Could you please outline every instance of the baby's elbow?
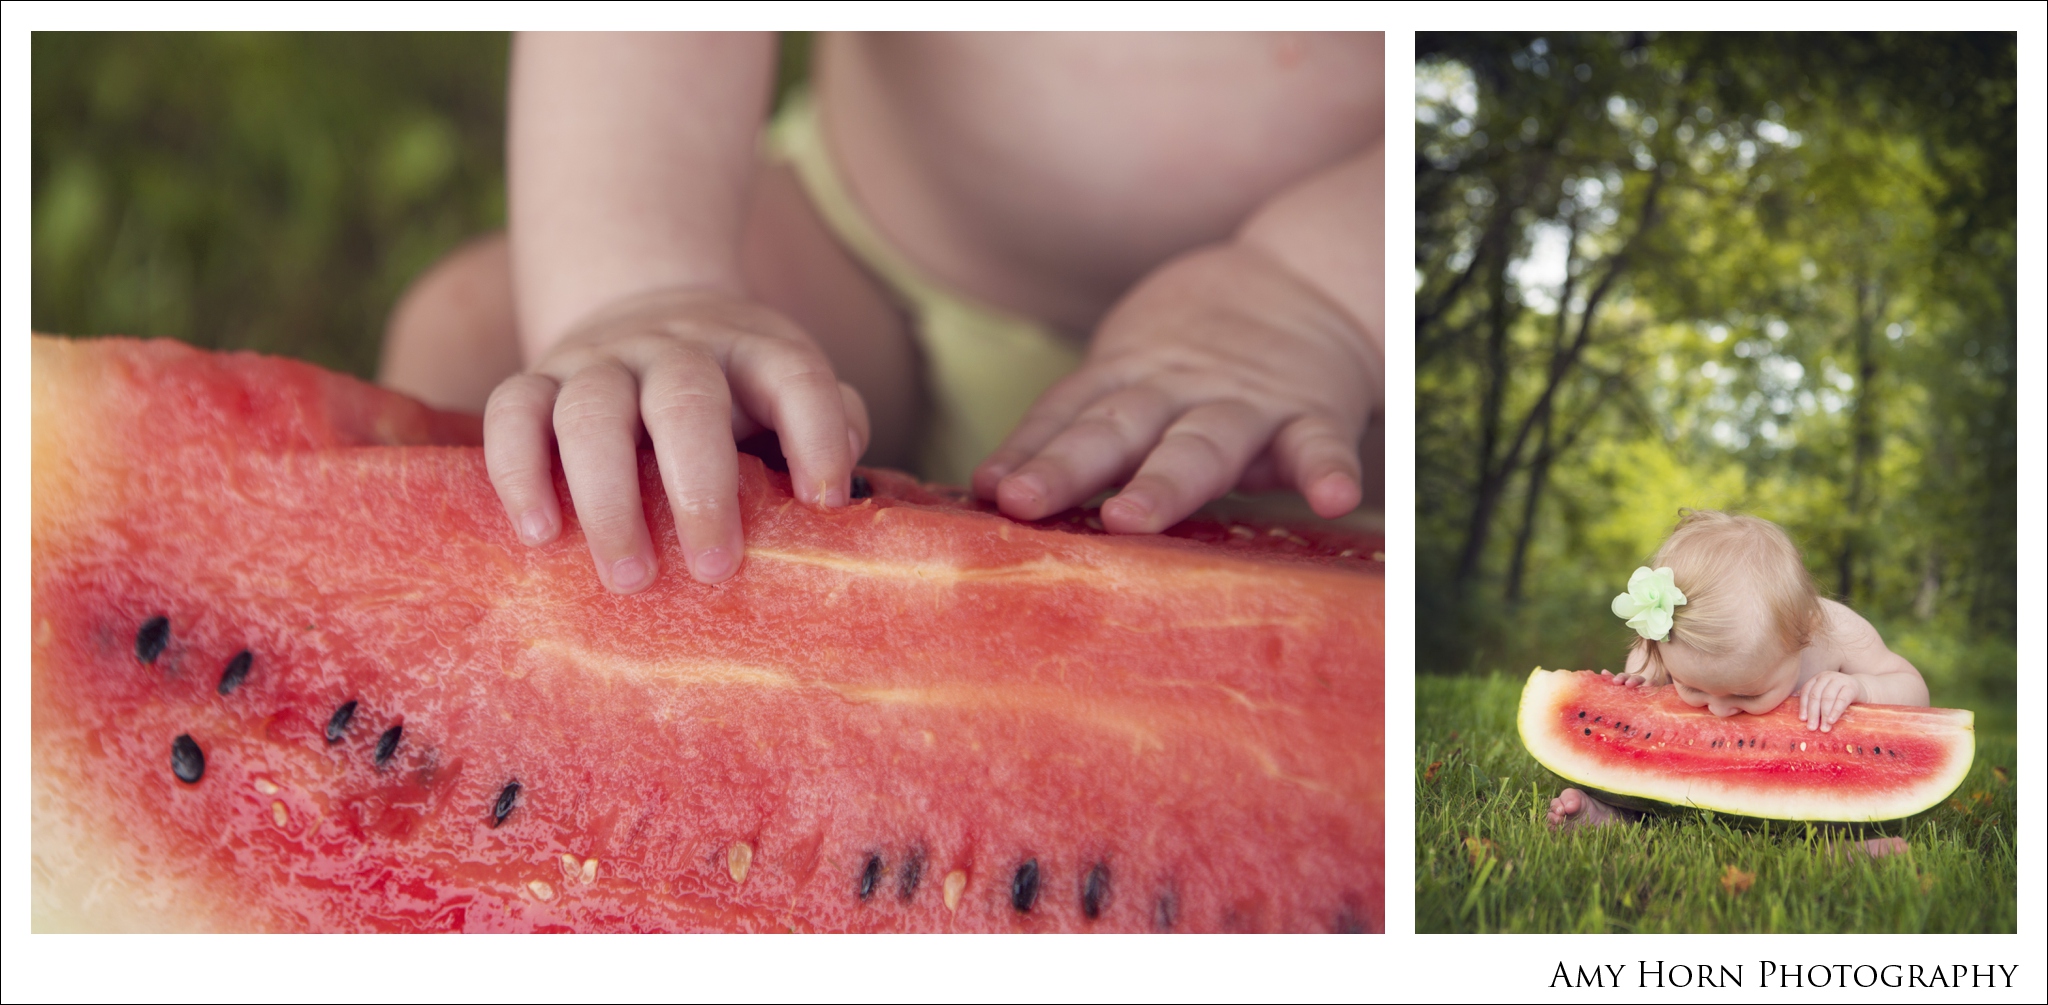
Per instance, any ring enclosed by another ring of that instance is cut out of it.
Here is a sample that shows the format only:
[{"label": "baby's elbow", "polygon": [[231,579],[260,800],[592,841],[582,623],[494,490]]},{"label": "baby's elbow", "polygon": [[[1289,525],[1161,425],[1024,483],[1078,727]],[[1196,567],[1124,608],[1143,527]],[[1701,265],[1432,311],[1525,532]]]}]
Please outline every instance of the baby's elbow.
[{"label": "baby's elbow", "polygon": [[1901,659],[1897,676],[1903,686],[1899,688],[1901,704],[1922,707],[1931,706],[1931,699],[1929,689],[1922,675],[1909,663]]}]

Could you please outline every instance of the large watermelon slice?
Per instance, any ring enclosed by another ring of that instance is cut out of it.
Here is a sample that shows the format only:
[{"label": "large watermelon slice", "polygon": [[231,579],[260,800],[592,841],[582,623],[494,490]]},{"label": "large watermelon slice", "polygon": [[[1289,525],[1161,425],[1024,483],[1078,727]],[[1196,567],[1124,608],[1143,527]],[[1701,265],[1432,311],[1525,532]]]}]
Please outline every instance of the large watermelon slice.
[{"label": "large watermelon slice", "polygon": [[1628,804],[1643,800],[1762,818],[1852,822],[1897,819],[1935,806],[1959,786],[1971,765],[1974,749],[1973,714],[1966,710],[1855,704],[1826,732],[1811,731],[1799,718],[1796,697],[1764,715],[1719,716],[1683,703],[1672,687],[1624,687],[1592,671],[1546,671],[1538,667],[1525,685],[1518,716],[1521,739],[1534,758],[1562,778]]},{"label": "large watermelon slice", "polygon": [[[299,363],[125,340],[37,340],[33,352],[33,925],[40,930],[1381,930],[1383,570],[1377,542],[1331,528],[1194,520],[1174,538],[1127,539],[1091,533],[1087,514],[1044,525],[1017,524],[899,475],[865,471],[873,496],[838,512],[794,504],[784,477],[742,457],[747,559],[734,581],[709,589],[673,572],[647,593],[617,598],[599,588],[578,533],[540,550],[517,544],[486,481],[475,423]],[[682,568],[652,462],[643,471],[649,517],[671,570]]]}]

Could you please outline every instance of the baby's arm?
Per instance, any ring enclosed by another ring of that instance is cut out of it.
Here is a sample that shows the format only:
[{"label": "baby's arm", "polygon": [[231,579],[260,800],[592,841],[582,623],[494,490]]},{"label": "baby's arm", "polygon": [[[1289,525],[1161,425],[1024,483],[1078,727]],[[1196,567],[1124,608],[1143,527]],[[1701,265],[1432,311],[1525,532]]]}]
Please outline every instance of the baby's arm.
[{"label": "baby's arm", "polygon": [[1383,146],[1377,144],[1277,195],[1249,219],[1233,240],[1188,253],[1164,265],[1131,290],[1100,325],[1083,368],[1048,390],[1002,447],[975,472],[975,490],[1014,517],[1034,520],[1082,502],[1109,485],[1129,479],[1100,512],[1112,532],[1159,532],[1235,486],[1251,491],[1293,487],[1324,517],[1340,516],[1362,501],[1361,436],[1384,396]]},{"label": "baby's arm", "polygon": [[527,370],[496,388],[485,411],[486,457],[492,481],[514,526],[529,544],[551,541],[562,528],[549,463],[555,445],[600,577],[610,590],[628,594],[652,584],[659,570],[640,501],[636,444],[643,429],[652,444],[686,558],[699,581],[719,582],[736,572],[742,553],[734,440],[766,427],[779,432],[799,500],[835,506],[848,500],[850,470],[867,437],[865,413],[857,395],[837,381],[824,355],[794,323],[748,300],[736,264],[757,138],[768,100],[775,45],[769,34],[522,35],[515,43],[511,76],[508,197],[518,323]]},{"label": "baby's arm", "polygon": [[1829,730],[1852,703],[1928,706],[1930,697],[1924,680],[1912,663],[1890,651],[1869,621],[1838,602],[1823,600],[1823,629],[1816,640],[1815,653],[1825,669],[1806,681],[1800,690],[1800,716],[1811,729]]},{"label": "baby's arm", "polygon": [[1664,672],[1661,664],[1653,664],[1649,657],[1649,649],[1647,645],[1631,646],[1625,665],[1623,680],[1631,684],[1643,684],[1659,686],[1669,683],[1668,677]]}]

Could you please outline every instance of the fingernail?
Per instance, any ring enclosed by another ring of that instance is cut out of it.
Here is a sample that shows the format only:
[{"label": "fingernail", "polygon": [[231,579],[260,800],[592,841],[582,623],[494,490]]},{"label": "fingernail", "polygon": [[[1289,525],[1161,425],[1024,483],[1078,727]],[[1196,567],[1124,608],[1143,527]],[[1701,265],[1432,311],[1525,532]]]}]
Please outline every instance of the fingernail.
[{"label": "fingernail", "polygon": [[735,565],[732,554],[722,548],[710,548],[698,553],[692,564],[693,575],[700,581],[708,583],[723,581],[732,574]]},{"label": "fingernail", "polygon": [[1126,494],[1114,497],[1102,504],[1103,515],[1121,522],[1145,523],[1152,516],[1152,507],[1141,497]]},{"label": "fingernail", "polygon": [[1046,487],[1041,478],[1034,474],[1022,474],[1011,476],[1006,476],[1004,480],[1017,487],[1013,492],[1022,491],[1030,502],[1041,503],[1047,498],[1048,494]]},{"label": "fingernail", "polygon": [[611,586],[616,590],[629,592],[643,586],[649,574],[648,564],[638,556],[628,556],[615,561],[611,568]]},{"label": "fingernail", "polygon": [[848,501],[848,495],[847,490],[844,486],[821,482],[817,489],[816,496],[818,505],[822,507],[840,507],[846,505]]},{"label": "fingernail", "polygon": [[519,527],[521,536],[525,543],[532,545],[540,544],[547,540],[550,522],[544,511],[537,508],[527,511],[520,519]]}]

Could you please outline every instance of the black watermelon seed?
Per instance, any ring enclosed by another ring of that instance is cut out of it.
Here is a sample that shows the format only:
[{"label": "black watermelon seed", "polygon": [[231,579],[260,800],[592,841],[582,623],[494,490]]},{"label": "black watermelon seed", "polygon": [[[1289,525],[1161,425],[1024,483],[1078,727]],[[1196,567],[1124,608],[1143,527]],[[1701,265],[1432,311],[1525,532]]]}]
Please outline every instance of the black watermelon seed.
[{"label": "black watermelon seed", "polygon": [[403,734],[402,725],[393,725],[381,735],[377,744],[374,756],[375,765],[381,769],[389,761],[394,754]]},{"label": "black watermelon seed", "polygon": [[1881,747],[1874,746],[1872,749],[1874,754],[1882,754],[1883,752]]},{"label": "black watermelon seed", "polygon": [[187,734],[181,734],[173,740],[171,760],[174,774],[180,781],[189,784],[195,784],[200,781],[205,769],[205,759],[203,753],[194,740]]},{"label": "black watermelon seed", "polygon": [[326,742],[330,744],[339,742],[343,737],[358,707],[358,701],[350,700],[335,710],[326,726],[325,735]]},{"label": "black watermelon seed", "polygon": [[495,828],[502,824],[514,808],[522,786],[516,780],[507,783],[498,796],[492,810],[492,827]]},{"label": "black watermelon seed", "polygon": [[1584,735],[1590,735],[1591,731],[1589,727],[1583,730]]},{"label": "black watermelon seed", "polygon": [[920,849],[913,851],[904,864],[898,887],[899,898],[906,901],[912,899],[919,885],[925,864],[924,852]]},{"label": "black watermelon seed", "polygon": [[1578,717],[1582,719],[1586,717],[1586,713],[1587,712],[1583,711],[1578,712]]},{"label": "black watermelon seed", "polygon": [[160,615],[147,620],[137,632],[135,643],[135,651],[138,658],[143,664],[153,664],[168,644],[170,627],[167,616]]},{"label": "black watermelon seed", "polygon": [[1039,867],[1036,859],[1031,859],[1020,865],[1014,873],[1011,885],[1011,903],[1018,912],[1029,912],[1035,904],[1039,883]]},{"label": "black watermelon seed", "polygon": [[1105,863],[1096,863],[1085,876],[1082,892],[1082,903],[1084,915],[1091,920],[1098,918],[1108,898],[1110,890],[1110,875]]},{"label": "black watermelon seed", "polygon": [[883,866],[881,858],[877,855],[871,854],[866,860],[858,884],[858,896],[860,900],[865,901],[869,899],[879,879]]},{"label": "black watermelon seed", "polygon": [[869,498],[873,495],[873,488],[868,479],[858,474],[853,474],[851,478],[850,491],[851,498],[855,500]]},{"label": "black watermelon seed", "polygon": [[1333,919],[1332,930],[1333,934],[1362,934],[1365,928],[1357,915],[1351,908],[1347,907],[1340,910]]},{"label": "black watermelon seed", "polygon": [[252,653],[248,650],[243,650],[231,659],[221,674],[217,688],[217,693],[224,696],[230,694],[243,683],[250,670],[253,659]]},{"label": "black watermelon seed", "polygon": [[1160,895],[1155,901],[1153,913],[1153,922],[1156,929],[1162,932],[1171,931],[1174,927],[1177,916],[1177,903],[1171,892]]}]

